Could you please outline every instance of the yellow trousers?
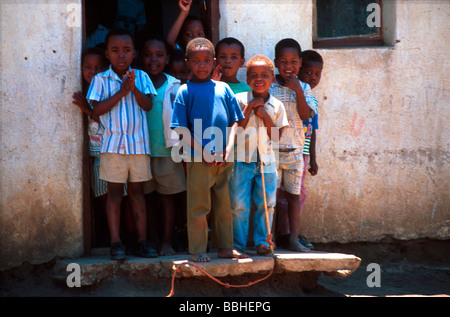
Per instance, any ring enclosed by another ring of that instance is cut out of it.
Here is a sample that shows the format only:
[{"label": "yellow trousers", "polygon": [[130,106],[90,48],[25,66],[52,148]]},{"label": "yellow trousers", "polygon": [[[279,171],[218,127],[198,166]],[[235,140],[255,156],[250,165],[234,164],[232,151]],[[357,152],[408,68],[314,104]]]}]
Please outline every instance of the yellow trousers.
[{"label": "yellow trousers", "polygon": [[211,213],[210,217],[211,231],[211,246],[219,248],[233,248],[233,236],[232,217],[229,193],[229,182],[233,169],[234,163],[226,163],[223,167],[211,166],[201,162],[187,162],[187,219],[189,250],[191,254],[205,253],[207,249],[208,237],[208,224],[207,215]]}]

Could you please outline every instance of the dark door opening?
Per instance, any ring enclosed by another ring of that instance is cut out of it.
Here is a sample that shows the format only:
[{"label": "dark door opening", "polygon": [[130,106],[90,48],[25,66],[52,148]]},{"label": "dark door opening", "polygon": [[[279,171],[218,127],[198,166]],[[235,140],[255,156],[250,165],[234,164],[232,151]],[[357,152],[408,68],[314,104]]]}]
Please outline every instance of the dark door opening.
[{"label": "dark door opening", "polygon": [[[157,34],[165,37],[168,31],[180,12],[177,0],[83,0],[84,14],[84,48],[97,46],[103,49],[102,40],[109,30],[118,24],[122,27],[130,28],[135,33],[136,47],[139,48],[148,36]],[[84,219],[83,223],[85,253],[89,254],[92,248],[109,247],[109,234],[103,200],[95,197],[93,181],[94,176],[93,161],[89,156],[89,152],[87,149],[84,158],[84,207]],[[218,34],[219,12],[218,1],[210,0],[193,0],[190,13],[202,18],[205,28],[206,37],[210,39],[214,44],[218,42]],[[124,198],[121,226],[125,235],[131,220],[127,215],[127,200]],[[89,139],[86,132],[85,146],[88,150]],[[88,124],[85,119],[86,131]],[[118,15],[119,11],[124,13]]]}]

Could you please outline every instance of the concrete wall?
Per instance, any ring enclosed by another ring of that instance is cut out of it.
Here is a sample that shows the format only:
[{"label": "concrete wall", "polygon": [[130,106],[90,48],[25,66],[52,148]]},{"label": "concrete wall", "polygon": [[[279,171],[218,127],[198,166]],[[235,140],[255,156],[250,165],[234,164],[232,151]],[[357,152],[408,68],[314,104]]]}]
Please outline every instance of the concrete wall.
[{"label": "concrete wall", "polygon": [[[71,104],[71,94],[80,88],[80,62],[82,39],[81,27],[73,27],[78,21],[69,20],[71,12],[81,17],[80,1],[6,1],[0,3],[0,47],[1,61],[0,82],[1,128],[0,238],[0,270],[20,265],[24,262],[43,263],[58,257],[78,256],[83,253],[82,198],[82,170],[83,126],[80,111]],[[78,12],[67,9],[69,3],[78,4]]]},{"label": "concrete wall", "polygon": [[[394,1],[396,9],[389,36],[389,42],[399,41],[392,47],[327,50],[320,50],[326,61],[322,82],[314,92],[320,103],[320,129],[318,133],[318,149],[319,175],[307,178],[308,196],[302,220],[302,232],[313,241],[327,242],[374,241],[388,235],[399,239],[430,238],[449,239],[449,133],[447,120],[449,116],[449,58],[448,25],[450,6],[448,1],[425,1]],[[81,0],[42,0],[38,2],[5,0],[0,3],[0,64],[0,137],[1,162],[0,181],[0,271],[26,263],[43,263],[58,257],[73,257],[83,254],[83,225],[82,164],[84,128],[79,110],[71,104],[72,92],[80,89],[80,60],[82,44],[82,29],[78,26]],[[312,48],[313,0],[245,0],[220,0],[220,37],[233,36],[242,40],[247,49],[247,58],[261,52],[273,58],[273,47],[280,38],[296,37],[304,49]],[[77,4],[78,12],[73,8],[68,4]]]},{"label": "concrete wall", "polygon": [[[402,239],[431,238],[446,239],[450,238],[449,163],[449,144],[450,90],[449,73],[450,43],[447,39],[449,30],[450,1],[401,1],[385,0],[386,41],[395,45],[386,47],[345,49],[318,49],[326,61],[321,83],[313,92],[319,101],[318,159],[319,173],[316,177],[307,176],[308,197],[301,221],[302,233],[313,241],[326,242],[376,241],[386,236]],[[273,47],[281,38],[295,37],[304,49],[312,49],[312,1],[221,0],[220,38],[233,35],[245,44],[247,59],[260,52],[274,58]]]}]

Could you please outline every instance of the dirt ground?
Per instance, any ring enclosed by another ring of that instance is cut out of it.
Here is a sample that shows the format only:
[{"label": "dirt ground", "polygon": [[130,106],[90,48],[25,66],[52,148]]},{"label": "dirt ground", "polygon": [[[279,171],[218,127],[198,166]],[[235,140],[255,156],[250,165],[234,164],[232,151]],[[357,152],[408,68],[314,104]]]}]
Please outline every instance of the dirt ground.
[{"label": "dirt ground", "polygon": [[[323,274],[277,274],[262,282],[250,287],[237,289],[227,288],[207,279],[189,279],[185,281],[178,279],[175,284],[175,297],[250,297],[259,298],[282,297],[327,297],[370,296],[384,297],[391,296],[429,296],[450,297],[450,240],[442,241],[419,240],[402,242],[385,239],[379,243],[325,244],[315,244],[315,250],[353,254],[359,256],[362,260],[360,267],[352,274],[345,278],[330,277]],[[19,297],[166,297],[172,288],[170,279],[155,280],[138,277],[131,279],[119,276],[104,281],[99,285],[86,288],[69,288],[65,285],[58,285],[52,278],[52,262],[38,266],[28,265],[6,272],[0,272],[0,297],[6,298]],[[368,263],[377,263],[380,267],[380,287],[368,287],[367,278],[372,271],[367,271]],[[247,276],[223,281],[232,284],[244,284],[262,276]]]}]

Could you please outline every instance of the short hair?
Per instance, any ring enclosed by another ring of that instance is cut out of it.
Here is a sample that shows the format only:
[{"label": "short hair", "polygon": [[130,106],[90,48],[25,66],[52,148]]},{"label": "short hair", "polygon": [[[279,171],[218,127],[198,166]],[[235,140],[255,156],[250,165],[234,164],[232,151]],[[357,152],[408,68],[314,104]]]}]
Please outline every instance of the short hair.
[{"label": "short hair", "polygon": [[292,48],[296,49],[300,58],[302,57],[302,52],[300,44],[294,39],[290,38],[285,38],[287,39],[283,39],[276,44],[275,49],[275,56],[276,60],[281,54],[282,50],[288,48]]},{"label": "short hair", "polygon": [[144,46],[147,42],[156,41],[161,42],[164,46],[166,50],[167,55],[169,55],[171,50],[171,49],[167,41],[163,36],[157,34],[153,34],[149,36],[148,36],[142,44],[142,47],[140,47],[141,52]]},{"label": "short hair", "polygon": [[108,33],[105,38],[105,47],[108,48],[108,45],[110,40],[112,36],[121,36],[125,35],[130,37],[132,41],[133,45],[134,48],[135,46],[135,39],[133,34],[128,30],[119,28],[120,29],[113,29],[110,31]]},{"label": "short hair", "polygon": [[314,62],[322,64],[324,63],[323,60],[322,56],[316,51],[312,50],[307,50],[302,52],[302,57],[303,63]]},{"label": "short hair", "polygon": [[216,52],[218,51],[220,46],[223,44],[229,45],[233,45],[234,44],[240,46],[241,56],[243,59],[245,56],[245,48],[242,42],[235,38],[231,37],[228,37],[221,40],[217,43],[215,48]]},{"label": "short hair", "polygon": [[204,28],[204,24],[202,18],[199,17],[195,15],[189,14],[185,19],[181,27],[180,32],[181,30],[180,34],[181,36],[182,30],[183,32],[185,28],[188,23],[192,21],[199,21],[202,25]]},{"label": "short hair", "polygon": [[246,65],[247,73],[248,74],[250,68],[255,64],[259,62],[263,62],[264,63],[268,66],[272,73],[273,75],[275,72],[275,68],[274,64],[271,59],[264,55],[260,54],[258,54],[249,59]]},{"label": "short hair", "polygon": [[170,52],[170,61],[183,61],[184,63],[185,57],[185,52],[180,49],[175,49]]},{"label": "short hair", "polygon": [[212,43],[212,42],[205,38],[194,38],[187,44],[186,51],[186,57],[187,59],[194,49],[201,48],[205,47],[209,49],[214,57],[215,55],[215,51],[214,46]]},{"label": "short hair", "polygon": [[101,57],[105,65],[109,64],[106,58],[104,50],[101,49],[97,47],[93,47],[89,48],[87,48],[82,52],[82,56],[81,60],[83,65],[86,56],[91,55],[96,55]]}]

